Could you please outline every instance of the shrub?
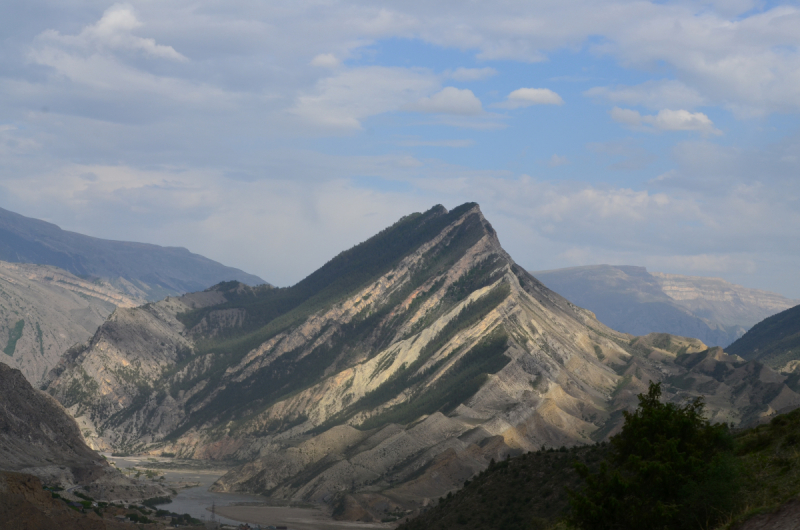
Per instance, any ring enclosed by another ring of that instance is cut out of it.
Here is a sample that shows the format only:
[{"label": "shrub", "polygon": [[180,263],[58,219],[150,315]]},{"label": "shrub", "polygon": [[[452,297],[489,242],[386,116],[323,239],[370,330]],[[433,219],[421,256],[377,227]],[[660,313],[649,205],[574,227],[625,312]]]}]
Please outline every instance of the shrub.
[{"label": "shrub", "polygon": [[738,469],[732,454],[733,441],[726,424],[712,424],[703,418],[704,403],[699,398],[683,406],[660,402],[661,385],[651,383],[648,394],[639,394],[639,408],[633,413],[625,412],[625,423],[621,432],[611,439],[610,461],[602,463],[598,473],[590,473],[585,465],[576,463],[576,469],[586,482],[582,492],[570,491],[571,523],[584,530],[657,528],[667,530],[712,527],[730,513],[738,487]]}]

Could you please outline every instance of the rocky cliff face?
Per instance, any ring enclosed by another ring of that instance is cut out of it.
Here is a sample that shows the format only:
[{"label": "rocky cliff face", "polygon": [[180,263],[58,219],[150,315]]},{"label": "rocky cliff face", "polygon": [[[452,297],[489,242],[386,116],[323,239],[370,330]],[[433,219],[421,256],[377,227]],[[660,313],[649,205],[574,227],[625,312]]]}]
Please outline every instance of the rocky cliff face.
[{"label": "rocky cliff face", "polygon": [[20,370],[32,384],[38,385],[51,368],[55,366],[63,353],[74,344],[88,340],[116,307],[130,308],[144,303],[144,299],[131,297],[121,292],[105,281],[90,281],[79,278],[57,267],[0,262],[0,335],[1,361]]},{"label": "rocky cliff face", "polygon": [[719,323],[726,327],[737,326],[747,329],[768,317],[800,303],[800,301],[789,299],[775,293],[736,285],[718,278],[687,276],[655,272],[651,274],[657,281],[663,292],[678,304],[687,309],[700,318]]},{"label": "rocky cliff face", "polygon": [[793,306],[799,302],[770,292],[742,287],[717,278],[698,277],[649,272],[644,267],[596,265],[532,273],[536,277],[571,301],[594,312],[601,321],[612,328],[623,332],[640,335],[656,332],[695,337],[712,346],[727,346],[758,322],[769,316]]},{"label": "rocky cliff face", "polygon": [[102,457],[86,445],[76,423],[58,402],[48,395],[33,388],[19,371],[0,363],[0,470],[19,472],[36,476],[46,484],[59,485],[65,488],[81,487],[95,498],[119,500],[135,500],[164,494],[164,489],[156,485],[140,485],[131,481],[109,466]]},{"label": "rocky cliff face", "polygon": [[287,289],[253,288],[233,282],[203,292],[115,312],[89,343],[53,371],[48,390],[76,416],[94,447],[175,453],[193,458],[236,458],[250,462],[219,480],[217,489],[255,491],[283,498],[375,505],[409,505],[445,494],[492,460],[541,447],[586,443],[606,437],[621,425],[621,409],[635,405],[635,396],[651,380],[667,381],[670,398],[682,400],[711,388],[716,398],[708,403],[716,417],[739,422],[800,401],[786,377],[707,348],[701,341],[662,334],[637,338],[614,331],[546,287],[512,261],[476,204],[466,204],[449,212],[440,206],[405,218],[369,240],[341,254],[297,285]]}]

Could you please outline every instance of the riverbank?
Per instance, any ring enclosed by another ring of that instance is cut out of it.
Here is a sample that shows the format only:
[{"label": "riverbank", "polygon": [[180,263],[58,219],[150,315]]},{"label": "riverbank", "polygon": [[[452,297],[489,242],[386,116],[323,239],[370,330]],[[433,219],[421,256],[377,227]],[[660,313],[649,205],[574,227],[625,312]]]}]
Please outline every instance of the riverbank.
[{"label": "riverbank", "polygon": [[216,512],[224,517],[252,524],[280,526],[285,526],[291,530],[356,530],[393,529],[397,524],[379,523],[363,523],[347,521],[335,521],[328,513],[321,509],[290,507],[240,505],[216,506]]}]

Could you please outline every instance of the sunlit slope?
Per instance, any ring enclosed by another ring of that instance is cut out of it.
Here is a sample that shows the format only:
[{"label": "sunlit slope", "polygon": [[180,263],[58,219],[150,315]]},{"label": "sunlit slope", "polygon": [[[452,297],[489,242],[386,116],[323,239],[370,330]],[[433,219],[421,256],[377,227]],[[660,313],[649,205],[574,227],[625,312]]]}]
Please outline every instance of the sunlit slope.
[{"label": "sunlit slope", "polygon": [[87,281],[56,267],[0,262],[0,361],[21,370],[27,379],[36,386],[70,346],[89,339],[116,307],[133,307],[145,301],[130,297],[105,281]]}]

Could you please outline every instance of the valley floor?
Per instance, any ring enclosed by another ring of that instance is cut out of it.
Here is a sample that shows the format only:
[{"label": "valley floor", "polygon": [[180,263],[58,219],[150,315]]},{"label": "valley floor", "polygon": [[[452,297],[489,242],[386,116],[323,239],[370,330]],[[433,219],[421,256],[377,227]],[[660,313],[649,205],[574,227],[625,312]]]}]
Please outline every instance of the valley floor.
[{"label": "valley floor", "polygon": [[143,471],[152,470],[165,477],[165,485],[179,490],[172,503],[157,506],[180,514],[187,513],[198,519],[209,521],[211,517],[211,507],[215,506],[216,520],[221,523],[237,525],[241,522],[264,525],[284,526],[291,530],[366,530],[395,528],[397,524],[365,523],[333,520],[327,506],[314,507],[274,506],[265,505],[269,501],[262,496],[213,492],[207,490],[217,479],[232,469],[232,466],[221,466],[217,463],[210,464],[205,462],[136,456],[122,457],[105,454],[108,459],[126,475],[136,470]]}]

